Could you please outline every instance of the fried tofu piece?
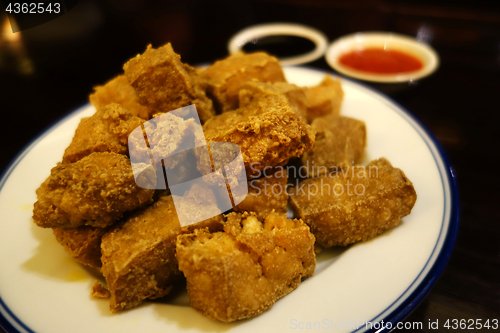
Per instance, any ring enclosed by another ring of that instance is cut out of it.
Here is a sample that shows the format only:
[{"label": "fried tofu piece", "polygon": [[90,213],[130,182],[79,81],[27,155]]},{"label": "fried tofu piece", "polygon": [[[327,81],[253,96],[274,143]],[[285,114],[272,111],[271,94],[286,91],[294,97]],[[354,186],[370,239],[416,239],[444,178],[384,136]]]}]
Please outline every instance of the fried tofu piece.
[{"label": "fried tofu piece", "polygon": [[94,152],[113,152],[119,154],[126,154],[128,151],[127,142],[129,134],[136,128],[141,126],[144,120],[131,114],[130,112],[119,105],[120,104],[113,103],[98,109],[96,113],[92,116],[81,120],[76,130],[72,141],[65,151],[63,158],[63,163],[73,163]]},{"label": "fried tofu piece", "polygon": [[140,188],[136,184],[129,159],[124,155],[114,153],[98,152],[89,155],[74,163],[68,164],[60,163],[52,169],[49,177],[37,191],[38,200],[34,205],[33,218],[37,226],[55,228],[59,227],[74,228],[85,225],[104,228],[112,224],[126,212],[131,211],[150,201],[155,190]]},{"label": "fried tofu piece", "polygon": [[[267,167],[272,167],[286,164],[291,157],[297,157],[312,147],[314,140],[315,133],[292,108],[287,98],[281,95],[275,95],[262,98],[248,106],[234,111],[226,112],[213,118],[203,125],[206,142],[230,142],[236,144],[240,147],[248,176],[254,175]],[[207,174],[206,170],[211,170],[211,165],[206,161],[200,160],[199,169],[202,174]]]},{"label": "fried tofu piece", "polygon": [[180,270],[185,274],[191,306],[206,316],[225,322],[230,322],[255,316],[270,308],[279,299],[296,289],[304,277],[312,276],[315,269],[314,237],[307,226],[300,220],[288,220],[285,215],[272,212],[261,223],[253,213],[228,213],[223,232],[210,233],[204,230],[198,230],[193,233],[179,236],[177,242],[177,257]]},{"label": "fried tofu piece", "polygon": [[189,190],[180,196],[175,194],[172,195],[176,208],[178,219],[181,226],[189,228],[189,226],[205,220],[211,216],[217,216],[223,213],[222,212],[218,205],[216,195],[206,184],[198,183],[194,183]]},{"label": "fried tofu piece", "polygon": [[[131,133],[128,141],[129,145],[130,157],[134,171],[143,169],[149,167],[154,167],[157,172],[157,184],[154,188],[160,190],[167,190],[169,185],[165,182],[164,169],[170,185],[174,185],[188,181],[202,176],[197,169],[197,160],[194,152],[195,148],[195,136],[199,135],[203,136],[203,131],[198,119],[189,116],[197,117],[196,111],[193,107],[190,114],[178,116],[176,111],[162,114],[144,123],[144,129],[138,128]],[[139,181],[138,185],[143,185]]]},{"label": "fried tofu piece", "polygon": [[302,162],[306,168],[308,178],[320,175],[338,171],[339,169],[348,167],[359,163],[363,160],[366,143],[366,127],[364,122],[352,118],[330,115],[317,118],[312,122],[311,126],[316,132],[315,142],[313,148],[302,155]]},{"label": "fried tofu piece", "polygon": [[247,193],[247,181],[246,170],[241,151],[238,145],[228,142],[209,142],[210,149],[207,145],[202,144],[206,142],[203,134],[200,138],[197,136],[196,140],[197,147],[194,151],[197,160],[195,165],[200,176],[205,184],[209,185],[214,192],[218,200],[221,210],[225,211],[232,208],[246,197]]},{"label": "fried tofu piece", "polygon": [[139,100],[135,91],[128,81],[125,75],[119,75],[106,83],[106,85],[94,87],[94,93],[89,96],[90,101],[98,110],[109,104],[115,103],[119,104],[124,108],[130,111],[134,115],[146,120],[150,119],[153,112],[154,111],[144,105],[140,104]]},{"label": "fried tofu piece", "polygon": [[191,150],[176,154],[171,163],[175,165],[174,169],[167,170],[168,183],[172,184],[178,184],[186,182],[191,181],[202,176],[200,172],[197,169],[197,159],[194,150]]},{"label": "fried tofu piece", "polygon": [[101,238],[106,232],[108,228],[99,228],[88,226],[83,226],[75,228],[53,228],[53,232],[58,243],[62,245],[67,253],[77,261],[88,266],[99,269],[102,266],[101,261]]},{"label": "fried tofu piece", "polygon": [[287,212],[288,195],[287,190],[287,176],[285,168],[277,168],[276,172],[259,179],[255,179],[248,181],[248,193],[244,200],[233,208],[237,212],[242,212],[246,211],[251,212],[255,212],[258,218],[262,219],[274,210],[276,212],[281,214]]},{"label": "fried tofu piece", "polygon": [[102,272],[106,279],[109,291],[111,295],[110,304],[111,312],[132,308],[140,304],[143,300],[161,297],[169,293],[173,284],[182,277],[175,256],[175,247],[177,236],[184,232],[190,232],[199,227],[206,227],[216,230],[221,228],[221,216],[217,215],[200,223],[181,228],[172,196],[166,196],[161,198],[155,204],[137,213],[104,235],[101,246],[102,254]]},{"label": "fried tofu piece", "polygon": [[197,126],[201,130],[201,126],[195,122],[194,118],[184,119],[169,112],[156,117],[143,124],[144,130],[138,129],[131,134],[128,139],[128,144],[130,151],[130,158],[133,163],[145,162],[149,163],[151,157],[155,161],[163,160],[167,168],[172,169],[180,162],[185,160],[179,156],[173,157],[173,155],[184,147],[194,147],[194,136]]},{"label": "fried tofu piece", "polygon": [[[241,151],[239,146],[229,142],[211,142],[207,145],[203,146],[203,144],[207,142],[204,135],[196,135],[196,141],[197,147],[194,151],[197,158],[197,167],[200,172],[205,178],[205,180],[213,185],[216,185],[225,187],[226,182],[230,185],[237,186],[241,179],[236,178],[242,173],[246,175],[245,166],[235,162],[235,158],[240,158],[239,155]],[[223,184],[218,184],[219,180],[223,180]],[[215,172],[210,175],[213,170]]]},{"label": "fried tofu piece", "polygon": [[402,217],[409,215],[417,198],[416,193],[411,182],[400,169],[395,168],[384,158],[370,162],[366,167],[361,166],[351,167],[333,174],[307,179],[289,191],[292,206],[296,215],[309,225],[319,244],[325,247],[340,245],[344,246],[356,242],[369,240],[386,230],[399,224]]},{"label": "fried tofu piece", "polygon": [[306,88],[298,87],[297,85],[284,82],[280,82],[268,83],[254,80],[244,84],[239,91],[239,108],[244,107],[249,105],[256,100],[265,96],[276,95],[282,94],[289,100],[290,104],[295,111],[305,119],[307,119],[307,97],[305,92]]},{"label": "fried tofu piece", "polygon": [[201,72],[201,76],[207,80],[208,84],[207,92],[215,101],[216,107],[222,112],[234,110],[239,107],[239,91],[243,84],[254,79],[263,82],[286,82],[281,66],[276,58],[263,52],[259,52],[250,54],[240,52],[229,56],[222,60],[217,61]]},{"label": "fried tofu piece", "polygon": [[141,103],[152,109],[157,113],[165,113],[188,105],[195,104],[202,124],[215,115],[215,111],[211,100],[206,96],[205,91],[206,83],[204,79],[199,76],[195,69],[186,64],[182,63],[179,55],[175,53],[170,43],[169,43],[155,50],[150,44],[144,53],[133,58],[127,62],[124,66],[125,75],[132,86],[135,90]]},{"label": "fried tofu piece", "polygon": [[167,158],[185,146],[194,147],[194,132],[197,125],[201,130],[201,126],[195,123],[194,119],[192,118],[185,120],[170,113],[166,113],[157,118],[155,129],[150,132],[146,129],[151,156],[155,160],[163,159],[165,162],[167,167],[170,168],[176,167],[177,163],[168,163],[175,160]]},{"label": "fried tofu piece", "polygon": [[307,100],[306,104],[307,108],[307,120],[310,122],[316,118],[331,114],[334,115],[339,115],[344,94],[342,88],[341,83],[339,79],[334,79],[330,76],[326,75],[322,82],[317,86],[311,87],[306,89],[305,92]]}]

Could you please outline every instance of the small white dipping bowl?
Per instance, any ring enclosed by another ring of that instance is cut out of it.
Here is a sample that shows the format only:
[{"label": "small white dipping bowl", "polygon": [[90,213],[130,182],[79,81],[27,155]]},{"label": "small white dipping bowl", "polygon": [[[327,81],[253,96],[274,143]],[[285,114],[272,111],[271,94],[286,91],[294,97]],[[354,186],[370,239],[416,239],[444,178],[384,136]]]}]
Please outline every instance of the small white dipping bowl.
[{"label": "small white dipping bowl", "polygon": [[[345,36],[336,40],[328,47],[325,57],[327,62],[333,69],[342,74],[356,79],[374,82],[385,83],[399,83],[418,80],[427,76],[434,72],[439,65],[439,58],[436,52],[430,46],[411,37],[394,33],[380,32],[361,32]],[[423,64],[422,68],[418,70],[410,72],[391,74],[384,74],[370,73],[353,69],[342,64],[339,60],[342,55],[355,50],[361,50],[372,47],[401,51],[413,56],[420,60]]]},{"label": "small white dipping bowl", "polygon": [[323,56],[327,47],[328,43],[327,37],[320,31],[311,27],[299,24],[287,23],[270,23],[252,26],[244,29],[233,36],[228,43],[228,48],[230,55],[240,51],[245,44],[253,40],[265,37],[282,35],[287,36],[296,36],[308,39],[315,44],[315,48],[311,51],[307,53],[291,57],[278,59],[282,65],[297,65],[311,62]]}]

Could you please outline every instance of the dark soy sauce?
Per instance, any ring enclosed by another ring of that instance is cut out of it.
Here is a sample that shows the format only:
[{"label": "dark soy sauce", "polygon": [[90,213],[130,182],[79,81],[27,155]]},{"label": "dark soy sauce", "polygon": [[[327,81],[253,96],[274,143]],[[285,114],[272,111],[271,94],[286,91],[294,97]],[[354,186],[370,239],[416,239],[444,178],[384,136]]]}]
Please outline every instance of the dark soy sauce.
[{"label": "dark soy sauce", "polygon": [[306,38],[296,36],[284,35],[278,35],[274,36],[268,36],[257,38],[247,42],[242,48],[243,52],[250,53],[259,51],[263,51],[279,58],[287,58],[305,54],[314,50],[315,48],[315,43]]}]

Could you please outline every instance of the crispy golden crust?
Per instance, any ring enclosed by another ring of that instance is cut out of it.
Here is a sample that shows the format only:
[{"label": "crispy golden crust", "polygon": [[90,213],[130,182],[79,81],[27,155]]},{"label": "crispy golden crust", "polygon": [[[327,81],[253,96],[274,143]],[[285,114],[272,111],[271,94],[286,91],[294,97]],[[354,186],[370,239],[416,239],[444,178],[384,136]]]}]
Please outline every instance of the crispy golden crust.
[{"label": "crispy golden crust", "polygon": [[232,55],[222,60],[215,62],[200,74],[208,83],[208,92],[215,100],[217,108],[222,112],[238,109],[238,97],[239,91],[243,84],[253,79],[264,82],[286,82],[281,66],[276,58],[265,53],[261,52],[246,54],[241,52]]},{"label": "crispy golden crust", "polygon": [[128,144],[130,151],[130,158],[133,163],[150,163],[150,157],[155,161],[163,160],[165,168],[172,169],[179,164],[185,163],[187,151],[182,151],[182,148],[190,148],[194,146],[194,138],[197,128],[201,128],[199,124],[195,122],[192,117],[186,120],[170,112],[161,115],[143,124],[145,130],[133,132],[128,139]]},{"label": "crispy golden crust", "polygon": [[255,213],[259,219],[262,219],[269,214],[273,210],[278,213],[286,213],[288,200],[287,185],[287,175],[284,168],[278,168],[278,170],[274,173],[265,177],[248,181],[248,193],[245,199],[234,208],[234,211],[239,212],[247,211]]},{"label": "crispy golden crust", "polygon": [[182,226],[189,229],[193,227],[181,221],[189,222],[205,220],[204,216],[218,216],[222,213],[218,206],[216,196],[210,188],[204,184],[194,183],[188,191],[181,196],[173,195],[175,202],[177,213]]},{"label": "crispy golden crust", "polygon": [[89,96],[89,100],[98,110],[103,107],[109,104],[114,103],[120,104],[124,108],[130,111],[134,115],[147,120],[151,117],[153,110],[144,105],[140,104],[139,100],[135,91],[128,81],[125,75],[119,75],[105,84],[106,85],[94,87],[95,92]]},{"label": "crispy golden crust", "polygon": [[126,154],[128,150],[127,141],[129,134],[136,128],[142,124],[144,120],[138,117],[132,115],[129,111],[114,103],[101,108],[91,117],[81,119],[72,141],[65,151],[63,158],[63,163],[73,163],[94,152],[112,152],[120,154]]},{"label": "crispy golden crust", "polygon": [[178,235],[184,232],[189,232],[199,227],[209,227],[215,230],[220,228],[221,217],[217,216],[194,225],[181,228],[171,196],[160,197],[158,202],[136,214],[104,235],[101,246],[102,252],[102,272],[106,279],[111,296],[110,309],[113,312],[134,307],[140,304],[144,299],[161,297],[167,294],[171,289],[174,282],[181,278],[177,262],[175,258],[175,243]]},{"label": "crispy golden crust", "polygon": [[[239,185],[241,181],[246,182],[246,177],[244,180],[240,179],[242,175],[245,175],[245,165],[241,163],[231,163],[237,158],[240,151],[238,146],[231,143],[223,142],[210,142],[210,146],[202,146],[205,142],[205,136],[196,136],[196,141],[198,148],[194,151],[197,159],[197,168],[204,177],[204,180],[208,183],[222,188],[226,191],[226,185],[235,188]],[[214,174],[210,174],[213,170]]]},{"label": "crispy golden crust", "polygon": [[289,191],[292,206],[296,215],[302,219],[309,225],[319,244],[325,247],[329,247],[337,245],[346,245],[360,241],[366,241],[388,229],[399,224],[401,218],[409,214],[416,201],[416,194],[411,182],[400,169],[394,168],[386,159],[382,158],[371,162],[365,167],[357,166],[340,171],[336,174],[326,175],[305,180]]},{"label": "crispy golden crust", "polygon": [[307,100],[306,104],[307,108],[307,118],[310,123],[315,118],[331,114],[335,115],[339,115],[344,94],[342,88],[341,83],[339,79],[334,79],[330,76],[326,75],[322,82],[317,86],[305,89],[305,92]]},{"label": "crispy golden crust", "polygon": [[[245,108],[224,113],[213,118],[204,125],[203,129],[207,142],[231,142],[239,145],[248,175],[253,175],[266,167],[286,164],[289,158],[299,156],[305,151],[311,149],[314,141],[314,131],[301,118],[298,114],[293,111],[287,99],[281,95],[275,95],[262,98]],[[207,170],[211,170],[208,159],[200,160],[199,169],[205,175]]]},{"label": "crispy golden crust", "polygon": [[229,322],[255,316],[272,307],[275,301],[297,288],[303,277],[311,276],[315,270],[314,236],[309,232],[309,228],[300,220],[287,220],[284,215],[270,213],[263,223],[258,220],[254,214],[230,213],[227,217],[227,222],[223,231],[211,234],[206,231],[199,230],[192,234],[180,236],[177,241],[177,258],[179,262],[179,268],[184,274],[187,280],[188,293],[192,307],[210,317],[225,322]]},{"label": "crispy golden crust", "polygon": [[244,84],[239,91],[239,107],[245,107],[262,97],[274,95],[284,95],[289,101],[291,107],[300,115],[305,119],[307,119],[307,106],[306,108],[307,98],[305,92],[306,88],[298,87],[297,85],[284,82],[267,83],[254,80]]},{"label": "crispy golden crust", "polygon": [[108,228],[99,228],[87,226],[83,226],[75,228],[53,228],[53,232],[58,242],[64,247],[65,251],[77,261],[81,263],[98,269],[102,266],[101,261],[101,238],[106,232]]},{"label": "crispy golden crust", "polygon": [[211,101],[205,94],[205,80],[198,76],[195,69],[181,62],[179,55],[174,52],[170,43],[169,43],[155,50],[150,44],[144,53],[133,58],[127,62],[124,66],[125,75],[132,86],[136,91],[141,103],[154,110],[154,113],[165,113],[188,105],[195,104],[202,124],[216,114]]},{"label": "crispy golden crust", "polygon": [[306,169],[308,177],[313,177],[331,172],[335,172],[339,169],[358,164],[363,160],[366,143],[366,127],[363,121],[341,116],[328,115],[328,116],[316,118],[310,126],[316,131],[316,138],[313,148],[309,151],[304,153],[302,157],[302,161]]},{"label": "crispy golden crust", "polygon": [[93,287],[92,285],[91,293],[91,297],[94,298],[108,298],[111,296],[110,295],[109,291],[96,280],[95,281]]},{"label": "crispy golden crust", "polygon": [[102,272],[106,279],[111,296],[110,305],[111,312],[134,307],[141,303],[144,299],[165,296],[171,289],[173,284],[180,276],[174,256],[176,238],[180,231],[180,227],[171,197],[162,197],[158,202],[138,213],[112,230],[103,237],[101,246],[102,252]]},{"label": "crispy golden crust", "polygon": [[59,164],[51,170],[51,174],[37,192],[38,200],[34,205],[33,218],[36,224],[41,227],[58,227],[73,228],[85,225],[97,227],[106,227],[112,224],[126,212],[134,209],[149,201],[153,195],[154,191],[141,188],[136,185],[129,159],[123,155],[107,153],[93,153],[74,163],[68,164]]}]

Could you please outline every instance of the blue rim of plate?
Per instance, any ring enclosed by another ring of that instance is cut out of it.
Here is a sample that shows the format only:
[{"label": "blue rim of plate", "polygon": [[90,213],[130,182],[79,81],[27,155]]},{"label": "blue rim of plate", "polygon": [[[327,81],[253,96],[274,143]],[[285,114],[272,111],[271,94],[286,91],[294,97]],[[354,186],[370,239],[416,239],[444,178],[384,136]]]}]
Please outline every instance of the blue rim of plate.
[{"label": "blue rim of plate", "polygon": [[[416,129],[419,134],[424,140],[438,165],[438,157],[443,164],[446,171],[444,176],[438,166],[442,181],[444,198],[446,202],[445,184],[443,177],[447,178],[450,194],[450,210],[449,225],[440,252],[425,277],[415,289],[398,307],[388,314],[384,313],[403,297],[407,290],[410,289],[426,268],[430,261],[428,261],[420,273],[404,293],[383,311],[373,318],[370,322],[380,322],[379,317],[383,315],[384,326],[379,329],[371,329],[364,332],[380,332],[389,331],[395,328],[397,323],[402,321],[418,306],[434,285],[444,269],[453,249],[459,224],[459,199],[456,181],[453,169],[443,149],[435,137],[425,125],[407,110],[384,94],[368,86],[340,75],[340,78],[352,85],[360,87],[368,93],[381,101],[402,116],[408,118],[415,123],[417,128],[413,123],[409,122],[412,127]],[[83,110],[89,103],[82,105],[47,127],[36,137],[22,149],[7,167],[3,170],[0,180],[0,192],[12,172],[18,164],[37,143],[69,118]],[[34,331],[24,324],[8,307],[0,296],[0,328],[9,333],[27,332],[34,333]],[[316,72],[333,75],[339,77],[335,73],[305,66],[284,66],[294,68],[301,68]],[[428,137],[438,152],[438,156],[435,155],[425,137],[420,133],[419,129]],[[428,260],[430,260],[436,250],[437,242]],[[392,329],[388,327],[387,322],[391,323]],[[441,227],[439,241],[443,230]],[[352,332],[360,332],[361,328]]]}]

